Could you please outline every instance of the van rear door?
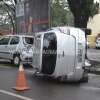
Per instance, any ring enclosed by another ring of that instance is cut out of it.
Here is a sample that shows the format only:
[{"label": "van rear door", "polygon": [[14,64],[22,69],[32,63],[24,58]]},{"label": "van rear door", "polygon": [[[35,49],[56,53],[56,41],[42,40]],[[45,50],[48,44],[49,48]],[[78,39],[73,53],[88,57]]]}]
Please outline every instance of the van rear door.
[{"label": "van rear door", "polygon": [[59,37],[58,41],[59,39],[58,45],[59,49],[58,47],[59,51],[58,49],[59,52],[57,62],[57,66],[60,66],[58,68],[59,72],[56,73],[59,73],[59,75],[66,75],[72,73],[73,73],[73,72],[75,68],[75,64],[76,54],[75,56],[76,52],[76,41],[74,37],[69,35],[63,34]]}]

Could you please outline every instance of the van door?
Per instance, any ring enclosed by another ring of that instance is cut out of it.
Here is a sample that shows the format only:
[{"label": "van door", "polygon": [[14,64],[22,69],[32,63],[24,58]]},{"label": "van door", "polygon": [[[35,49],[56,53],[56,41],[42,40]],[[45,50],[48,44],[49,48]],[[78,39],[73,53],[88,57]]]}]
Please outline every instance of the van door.
[{"label": "van door", "polygon": [[75,69],[75,65],[76,53],[76,41],[74,37],[69,35],[64,34],[63,33],[61,37],[60,35],[59,42],[58,46],[60,46],[59,51],[60,49],[60,55],[58,55],[58,59],[57,62],[58,62],[57,66],[59,66],[57,70],[59,71],[57,72],[60,76],[65,75],[67,75],[73,73],[74,69]]},{"label": "van door", "polygon": [[57,53],[57,41],[56,34],[54,33],[48,33],[44,34],[43,40],[43,44],[42,57],[42,73],[51,75],[51,73],[52,75],[55,70],[56,63]]}]

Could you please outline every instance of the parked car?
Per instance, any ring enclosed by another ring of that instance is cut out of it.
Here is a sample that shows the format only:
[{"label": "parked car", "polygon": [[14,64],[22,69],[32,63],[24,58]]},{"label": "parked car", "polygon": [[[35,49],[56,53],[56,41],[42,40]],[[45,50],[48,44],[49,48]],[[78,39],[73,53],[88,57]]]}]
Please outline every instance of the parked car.
[{"label": "parked car", "polygon": [[9,60],[14,64],[18,66],[19,65],[21,61],[25,64],[28,63],[26,64],[31,64],[32,62],[32,57],[33,53],[32,46],[34,42],[34,38],[33,36],[23,35],[6,35],[0,38],[0,58],[7,59]]},{"label": "parked car", "polygon": [[96,40],[96,48],[100,48],[100,38],[99,36]]}]

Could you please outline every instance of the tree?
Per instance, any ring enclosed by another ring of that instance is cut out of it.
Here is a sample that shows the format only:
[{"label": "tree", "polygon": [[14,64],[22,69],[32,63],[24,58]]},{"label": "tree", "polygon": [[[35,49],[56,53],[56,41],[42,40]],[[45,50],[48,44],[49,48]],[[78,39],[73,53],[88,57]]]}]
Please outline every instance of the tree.
[{"label": "tree", "polygon": [[94,4],[94,0],[67,0],[71,11],[72,11],[74,17],[74,21],[75,27],[87,28],[85,27],[87,27],[87,23],[90,17],[92,17],[97,13],[98,13],[99,4],[98,3]]},{"label": "tree", "polygon": [[[9,24],[12,26],[14,32],[16,31],[16,23],[15,23],[15,20],[16,20],[16,11],[15,11],[16,9],[15,9],[15,6],[17,2],[17,0],[0,0],[0,10],[1,10],[1,13],[3,11],[3,13],[4,13],[2,16],[3,19],[2,20],[4,20],[5,15],[6,15],[7,18],[8,18],[8,22],[9,22]],[[9,21],[9,19],[11,20]],[[6,14],[4,15],[4,14]],[[4,23],[5,24],[5,23]],[[11,24],[10,23],[11,23]]]},{"label": "tree", "polygon": [[72,24],[72,15],[68,8],[68,4],[66,0],[52,0],[51,5],[51,23],[52,25],[50,26],[55,26],[66,25],[69,24],[67,25]]}]

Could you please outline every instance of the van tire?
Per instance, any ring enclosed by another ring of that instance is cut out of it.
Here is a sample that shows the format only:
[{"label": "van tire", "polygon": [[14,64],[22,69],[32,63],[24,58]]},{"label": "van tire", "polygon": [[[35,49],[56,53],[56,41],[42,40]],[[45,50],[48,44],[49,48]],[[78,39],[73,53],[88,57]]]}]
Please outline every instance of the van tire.
[{"label": "van tire", "polygon": [[13,63],[15,66],[19,66],[20,64],[21,58],[20,60],[20,55],[14,55],[13,59]]}]

